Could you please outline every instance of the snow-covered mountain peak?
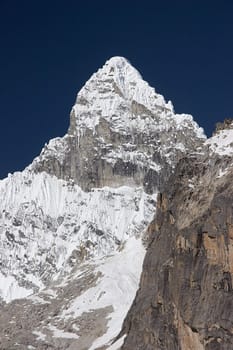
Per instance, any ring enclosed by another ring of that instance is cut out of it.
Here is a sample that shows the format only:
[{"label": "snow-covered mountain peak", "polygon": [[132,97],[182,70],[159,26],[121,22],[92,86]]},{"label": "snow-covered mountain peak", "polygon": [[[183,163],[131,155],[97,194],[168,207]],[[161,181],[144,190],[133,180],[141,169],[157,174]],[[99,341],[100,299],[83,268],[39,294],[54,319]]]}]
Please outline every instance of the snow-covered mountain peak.
[{"label": "snow-covered mountain peak", "polygon": [[106,62],[103,67],[99,69],[98,73],[103,74],[107,74],[113,76],[117,79],[118,78],[120,78],[133,81],[139,79],[143,80],[140,74],[131,64],[126,58],[118,56],[115,56],[106,61]]},{"label": "snow-covered mountain peak", "polygon": [[[95,73],[91,77],[87,82],[84,87],[84,91],[81,90],[78,96],[83,93],[87,93],[87,90],[91,90],[97,87],[99,83],[106,85],[105,89],[109,88],[110,92],[120,94],[122,98],[131,99],[130,90],[132,90],[132,86],[136,85],[143,81],[143,80],[140,74],[130,63],[126,58],[120,57],[112,57]],[[102,89],[99,89],[96,91],[101,93]]]},{"label": "snow-covered mountain peak", "polygon": [[71,113],[71,122],[70,133],[75,133],[79,130],[85,128],[94,129],[99,124],[101,117],[115,125],[116,123],[116,116],[121,119],[121,126],[123,122],[125,128],[129,123],[129,119],[133,119],[140,113],[154,115],[159,112],[164,111],[167,113],[173,113],[173,107],[170,101],[167,103],[162,95],[156,93],[154,88],[150,87],[148,83],[143,80],[139,72],[130,64],[128,60],[122,57],[113,57],[106,62],[103,67],[96,72],[91,77],[80,91],[77,96],[76,102]]},{"label": "snow-covered mountain peak", "polygon": [[164,180],[161,182],[158,175],[161,169],[167,169],[164,173],[164,178],[168,175],[184,152],[198,148],[206,138],[203,131],[193,120],[192,115],[182,114],[175,114],[171,102],[166,102],[163,96],[159,94],[145,81],[134,67],[124,57],[113,57],[106,62],[103,67],[93,74],[78,94],[75,104],[72,109],[70,119],[70,126],[67,134],[62,138],[53,139],[45,146],[40,155],[34,160],[31,169],[36,172],[46,172],[64,180],[71,179],[85,191],[93,188],[106,186],[117,187],[125,185],[133,187],[144,186],[147,193],[157,192]]}]

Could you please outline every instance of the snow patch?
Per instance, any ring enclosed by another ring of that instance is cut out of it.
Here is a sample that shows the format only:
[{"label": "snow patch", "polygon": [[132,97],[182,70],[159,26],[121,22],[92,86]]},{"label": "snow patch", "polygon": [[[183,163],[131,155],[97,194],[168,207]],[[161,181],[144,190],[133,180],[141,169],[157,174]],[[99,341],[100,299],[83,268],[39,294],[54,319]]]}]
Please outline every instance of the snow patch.
[{"label": "snow patch", "polygon": [[227,129],[219,131],[216,135],[215,135],[207,140],[205,144],[209,146],[212,152],[218,153],[220,155],[224,156],[224,155],[228,156],[232,156],[233,154],[233,129]]},{"label": "snow patch", "polygon": [[9,302],[13,299],[17,299],[24,298],[28,296],[33,293],[33,290],[24,288],[20,286],[14,277],[9,275],[5,277],[0,271],[0,294],[3,299],[8,303]]},{"label": "snow patch", "polygon": [[58,338],[76,339],[80,338],[79,337],[77,334],[69,332],[65,332],[61,330],[56,328],[56,327],[52,325],[48,325],[50,326],[47,326],[47,329],[53,332],[53,337]]},{"label": "snow patch", "polygon": [[31,333],[37,336],[37,338],[35,339],[43,341],[46,339],[46,335],[39,331],[34,331]]},{"label": "snow patch", "polygon": [[32,295],[26,298],[31,301],[35,304],[50,304],[48,303],[50,302],[46,301],[37,295]]},{"label": "snow patch", "polygon": [[228,168],[227,168],[224,170],[220,169],[218,174],[217,178],[220,178],[226,174],[227,174],[228,170]]}]

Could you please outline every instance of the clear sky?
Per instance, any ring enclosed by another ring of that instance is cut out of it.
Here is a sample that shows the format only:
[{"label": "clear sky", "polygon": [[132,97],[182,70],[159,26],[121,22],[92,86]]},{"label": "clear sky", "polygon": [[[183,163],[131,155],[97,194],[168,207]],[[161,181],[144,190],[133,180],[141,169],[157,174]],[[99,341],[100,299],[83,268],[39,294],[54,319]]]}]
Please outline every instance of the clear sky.
[{"label": "clear sky", "polygon": [[48,1],[38,0],[0,0],[0,96],[1,126],[0,149],[0,179],[10,172],[21,170],[37,156],[43,146],[50,138],[63,135],[68,127],[70,110],[78,91],[89,77],[109,58],[116,55],[126,57],[140,72],[144,78],[160,93],[173,102],[176,112],[193,114],[194,118],[210,136],[216,122],[233,116],[233,1],[184,0],[139,0],[84,0]]}]

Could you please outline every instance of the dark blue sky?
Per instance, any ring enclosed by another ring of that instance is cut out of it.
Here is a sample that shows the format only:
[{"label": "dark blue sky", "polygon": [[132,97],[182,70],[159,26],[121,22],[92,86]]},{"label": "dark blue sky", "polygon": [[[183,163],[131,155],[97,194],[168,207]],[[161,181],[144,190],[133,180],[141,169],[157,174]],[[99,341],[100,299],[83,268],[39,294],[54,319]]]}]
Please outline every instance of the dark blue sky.
[{"label": "dark blue sky", "polygon": [[188,0],[132,1],[128,0],[108,1],[94,0],[36,1],[0,0],[0,98],[1,120],[0,155],[0,178],[5,177],[7,173],[22,169],[31,162],[50,138],[63,135],[68,127],[70,110],[78,91],[89,77],[109,58],[116,55],[125,56],[141,73],[146,80],[168,99],[172,100],[176,111],[190,113],[209,135],[212,131],[216,122],[233,116],[233,1]]}]

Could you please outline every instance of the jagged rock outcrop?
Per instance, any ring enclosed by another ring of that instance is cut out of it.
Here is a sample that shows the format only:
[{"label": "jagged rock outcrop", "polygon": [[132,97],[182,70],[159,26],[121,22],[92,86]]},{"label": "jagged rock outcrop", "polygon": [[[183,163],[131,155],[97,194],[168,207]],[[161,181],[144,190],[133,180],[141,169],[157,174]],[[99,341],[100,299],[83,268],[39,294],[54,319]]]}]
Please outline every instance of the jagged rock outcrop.
[{"label": "jagged rock outcrop", "polygon": [[[233,290],[232,286],[233,268],[233,164],[231,143],[233,140],[231,130],[227,130],[228,135],[223,131],[218,134],[218,145],[216,145],[216,136],[206,142],[211,151],[204,149],[202,154],[194,154],[181,160],[178,165],[165,190],[158,198],[156,217],[149,227],[150,244],[144,261],[139,290],[129,313],[124,323],[121,335],[126,334],[126,338],[121,350],[150,350],[154,349],[173,350],[228,350],[233,348]],[[223,145],[225,141],[225,152],[223,152]]]}]

